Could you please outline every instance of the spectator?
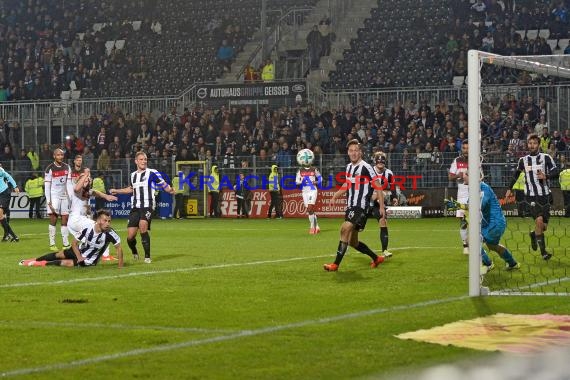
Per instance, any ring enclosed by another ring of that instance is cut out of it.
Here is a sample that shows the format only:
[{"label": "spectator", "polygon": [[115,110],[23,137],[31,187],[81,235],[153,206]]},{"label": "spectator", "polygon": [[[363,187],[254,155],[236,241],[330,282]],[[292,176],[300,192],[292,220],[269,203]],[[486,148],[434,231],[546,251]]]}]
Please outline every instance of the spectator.
[{"label": "spectator", "polygon": [[106,149],[102,149],[97,162],[97,170],[100,174],[102,172],[107,172],[110,168],[110,158]]},{"label": "spectator", "polygon": [[322,56],[323,46],[324,43],[322,34],[320,33],[317,25],[314,25],[312,30],[308,34],[306,38],[309,54],[309,65],[312,70],[318,69],[320,62],[320,57]]},{"label": "spectator", "polygon": [[235,52],[233,47],[229,45],[227,40],[222,40],[221,46],[219,48],[216,56],[219,62],[223,67],[225,72],[231,72],[231,65],[235,56]]},{"label": "spectator", "polygon": [[265,82],[270,82],[274,80],[274,65],[271,59],[267,58],[265,62],[265,64],[262,69],[262,80]]},{"label": "spectator", "polygon": [[95,158],[93,153],[89,147],[85,145],[82,156],[83,158],[83,167],[90,169],[90,170],[94,168],[94,162]]}]

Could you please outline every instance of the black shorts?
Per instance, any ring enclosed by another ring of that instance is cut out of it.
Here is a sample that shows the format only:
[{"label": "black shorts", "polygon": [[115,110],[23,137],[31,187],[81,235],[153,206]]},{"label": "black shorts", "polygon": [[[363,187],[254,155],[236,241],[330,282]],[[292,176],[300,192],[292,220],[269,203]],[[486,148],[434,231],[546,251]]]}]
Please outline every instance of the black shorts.
[{"label": "black shorts", "polygon": [[66,259],[73,260],[74,266],[85,266],[84,260],[83,262],[78,263],[77,258],[72,248],[70,248],[63,250],[63,251],[65,258]]},{"label": "black shorts", "polygon": [[357,231],[359,232],[364,230],[368,218],[367,211],[359,207],[348,207],[345,213],[345,221],[352,223]]},{"label": "black shorts", "polygon": [[8,189],[1,193],[0,194],[0,208],[4,209],[5,211],[8,210],[9,210],[11,199],[11,191],[12,190]]},{"label": "black shorts", "polygon": [[528,205],[530,213],[533,219],[535,219],[542,215],[544,223],[548,223],[550,216],[550,207],[553,201],[552,193],[546,196],[527,196],[526,201]]},{"label": "black shorts", "polygon": [[148,222],[148,230],[152,229],[151,228],[151,222],[153,211],[151,208],[135,208],[131,210],[129,215],[128,226],[126,227],[139,227],[139,221],[144,220]]},{"label": "black shorts", "polygon": [[370,208],[370,211],[368,215],[370,217],[374,217],[378,222],[383,216],[386,220],[387,218],[387,214],[386,212],[384,216],[380,211],[380,207],[378,203],[379,202],[375,202],[373,207]]}]

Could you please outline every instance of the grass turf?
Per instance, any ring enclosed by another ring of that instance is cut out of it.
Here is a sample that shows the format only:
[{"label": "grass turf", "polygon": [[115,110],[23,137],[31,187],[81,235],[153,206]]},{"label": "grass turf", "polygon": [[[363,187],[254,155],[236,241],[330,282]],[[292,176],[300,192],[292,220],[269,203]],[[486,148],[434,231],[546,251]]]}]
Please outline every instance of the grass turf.
[{"label": "grass turf", "polygon": [[[2,350],[0,373],[31,378],[75,378],[302,379],[345,379],[405,372],[430,365],[486,355],[473,350],[400,340],[393,335],[499,312],[532,314],[546,312],[568,314],[570,306],[559,297],[466,297],[468,284],[467,256],[462,255],[456,219],[390,220],[390,245],[395,255],[375,270],[369,269],[370,258],[350,249],[338,273],[323,272],[322,264],[332,261],[337,244],[340,220],[320,218],[321,235],[309,236],[307,220],[212,220],[154,221],[152,233],[153,264],[133,261],[126,246],[126,266],[119,271],[114,263],[102,263],[93,268],[19,268],[17,261],[47,252],[47,221],[13,220],[12,224],[22,242],[0,244],[0,338]],[[506,238],[516,258],[524,264],[521,272],[512,274],[499,270],[504,263],[492,253],[498,268],[484,280],[492,288],[533,285],[555,277],[564,279],[569,262],[566,252],[566,220],[556,219],[550,240],[556,258],[546,264],[529,248],[525,236],[529,222],[512,218]],[[378,229],[372,219],[360,239],[374,249],[379,249]],[[529,287],[524,290],[567,291],[564,280],[552,286]],[[125,240],[125,220],[113,220],[121,237]]]}]

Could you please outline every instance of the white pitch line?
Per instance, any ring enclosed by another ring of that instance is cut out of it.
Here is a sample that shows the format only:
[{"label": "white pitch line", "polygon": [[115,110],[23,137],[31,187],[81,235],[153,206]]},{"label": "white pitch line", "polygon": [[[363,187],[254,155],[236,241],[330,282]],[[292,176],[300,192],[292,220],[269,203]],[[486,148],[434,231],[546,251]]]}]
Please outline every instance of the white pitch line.
[{"label": "white pitch line", "polygon": [[0,321],[0,326],[5,326],[13,328],[22,328],[26,329],[31,326],[34,327],[57,327],[75,329],[82,329],[86,328],[103,329],[130,330],[144,330],[184,332],[205,333],[227,333],[235,331],[235,329],[217,329],[195,328],[190,328],[166,326],[159,326],[151,325],[147,326],[141,325],[114,324],[92,323],[76,323],[33,321]]},{"label": "white pitch line", "polygon": [[[0,284],[0,289],[5,288],[16,288],[36,286],[56,285],[60,285],[73,283],[92,282],[132,277],[165,274],[181,273],[213,269],[220,269],[236,267],[252,266],[268,264],[272,264],[296,261],[330,257],[335,255],[317,255],[319,256],[302,257],[274,260],[269,260],[240,263],[224,264],[200,267],[188,268],[183,268],[164,270],[137,272],[96,277],[79,278],[64,280],[37,282],[5,284]],[[414,249],[446,249],[451,247],[400,247],[393,250],[397,250]]]},{"label": "white pitch line", "polygon": [[467,299],[468,295],[449,298],[422,302],[406,305],[396,306],[388,308],[380,308],[334,316],[325,318],[308,320],[299,322],[262,328],[251,330],[244,330],[231,334],[202,339],[184,341],[179,343],[163,345],[148,348],[144,348],[123,352],[98,356],[74,361],[57,363],[43,366],[17,369],[0,373],[0,377],[5,377],[31,374],[71,368],[141,355],[152,353],[173,351],[184,348],[193,347],[214,343],[223,342],[244,338],[311,326],[331,323],[391,312],[395,312],[447,303]]}]

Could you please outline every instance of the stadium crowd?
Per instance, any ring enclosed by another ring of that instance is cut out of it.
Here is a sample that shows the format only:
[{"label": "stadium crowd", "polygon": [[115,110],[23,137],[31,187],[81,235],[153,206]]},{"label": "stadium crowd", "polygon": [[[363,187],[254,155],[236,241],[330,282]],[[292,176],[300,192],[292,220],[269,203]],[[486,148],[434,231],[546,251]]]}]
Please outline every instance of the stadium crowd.
[{"label": "stadium crowd", "polygon": [[[123,167],[126,158],[129,162],[137,151],[145,151],[154,167],[170,174],[172,161],[204,160],[223,169],[237,169],[243,167],[269,168],[273,163],[285,168],[297,166],[294,158],[298,149],[307,148],[314,150],[319,163],[319,156],[326,155],[327,165],[341,167],[345,164],[346,142],[355,138],[363,143],[368,157],[380,150],[387,154],[389,167],[398,174],[424,174],[434,170],[443,182],[450,161],[460,153],[461,142],[468,137],[467,117],[464,106],[458,100],[454,102],[442,101],[430,106],[427,101],[401,103],[397,100],[389,107],[376,100],[370,104],[317,111],[312,105],[274,108],[263,106],[258,115],[252,106],[213,109],[196,107],[179,113],[175,107],[153,118],[150,113],[126,114],[116,107],[111,107],[104,113],[86,119],[78,135],[70,134],[62,146],[69,160],[77,154],[83,154],[85,166],[103,172]],[[559,131],[549,129],[544,99],[536,100],[529,96],[518,99],[506,94],[502,99],[490,100],[484,104],[481,126],[482,138],[482,153],[491,170],[491,177],[498,180],[505,176],[505,170],[511,170],[526,150],[525,139],[528,134],[535,132],[541,136],[541,149],[550,154],[560,166],[565,166],[570,150],[570,129]],[[0,120],[0,161],[9,167],[14,163],[16,170],[27,170],[31,155],[38,155],[39,160],[51,160],[51,147],[46,144],[36,151],[32,148],[24,149],[18,140],[19,134],[14,129],[14,124]]]}]

